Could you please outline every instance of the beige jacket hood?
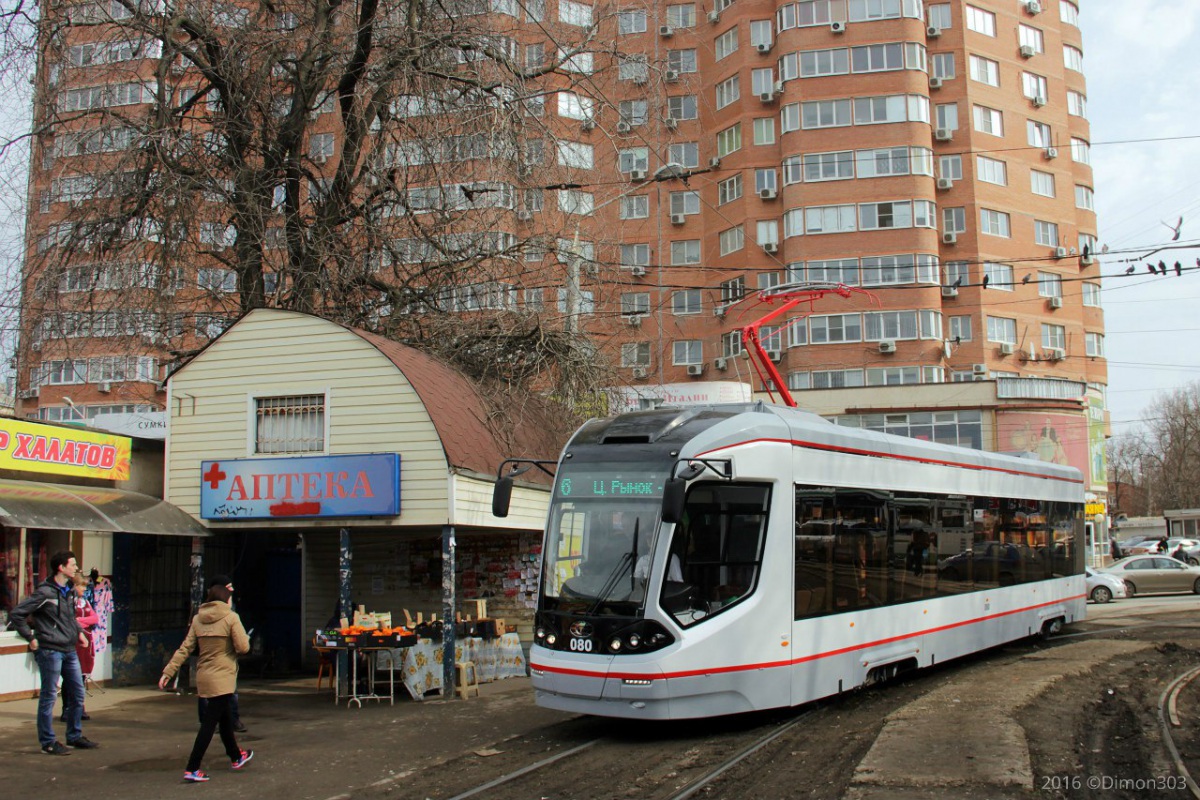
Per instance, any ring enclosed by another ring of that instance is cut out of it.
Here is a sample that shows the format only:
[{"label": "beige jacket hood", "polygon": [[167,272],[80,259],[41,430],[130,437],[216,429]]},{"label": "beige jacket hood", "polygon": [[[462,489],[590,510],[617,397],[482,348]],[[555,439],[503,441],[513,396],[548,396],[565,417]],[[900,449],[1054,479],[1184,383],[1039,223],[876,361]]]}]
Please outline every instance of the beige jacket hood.
[{"label": "beige jacket hood", "polygon": [[236,691],[238,670],[237,657],[250,651],[250,641],[239,616],[227,602],[215,601],[203,604],[192,621],[186,638],[162,673],[170,681],[195,648],[199,650],[196,681],[198,695],[205,698],[231,694]]}]

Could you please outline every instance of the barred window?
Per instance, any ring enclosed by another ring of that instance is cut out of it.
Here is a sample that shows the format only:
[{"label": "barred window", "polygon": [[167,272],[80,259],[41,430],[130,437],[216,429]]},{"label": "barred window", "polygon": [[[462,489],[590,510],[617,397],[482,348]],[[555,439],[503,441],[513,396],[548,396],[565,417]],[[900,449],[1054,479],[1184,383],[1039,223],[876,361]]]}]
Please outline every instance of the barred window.
[{"label": "barred window", "polygon": [[325,395],[305,395],[278,397],[256,398],[256,453],[287,453],[322,452],[325,448]]}]

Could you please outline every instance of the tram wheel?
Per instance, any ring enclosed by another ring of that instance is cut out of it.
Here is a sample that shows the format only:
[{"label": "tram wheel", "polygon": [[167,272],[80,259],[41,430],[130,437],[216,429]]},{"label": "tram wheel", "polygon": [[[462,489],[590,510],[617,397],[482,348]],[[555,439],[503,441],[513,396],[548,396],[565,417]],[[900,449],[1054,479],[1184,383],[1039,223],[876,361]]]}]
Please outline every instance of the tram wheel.
[{"label": "tram wheel", "polygon": [[1047,620],[1043,623],[1041,634],[1042,638],[1047,638],[1058,635],[1062,632],[1064,626],[1063,619],[1060,617]]}]

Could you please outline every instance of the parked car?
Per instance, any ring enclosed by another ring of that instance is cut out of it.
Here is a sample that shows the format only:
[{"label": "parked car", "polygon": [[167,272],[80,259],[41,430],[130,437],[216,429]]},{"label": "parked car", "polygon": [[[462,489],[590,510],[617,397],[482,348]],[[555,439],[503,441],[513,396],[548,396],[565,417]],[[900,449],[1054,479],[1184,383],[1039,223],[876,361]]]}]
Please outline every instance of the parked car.
[{"label": "parked car", "polygon": [[1127,597],[1125,583],[1114,575],[1098,572],[1091,567],[1086,567],[1086,584],[1089,599],[1099,604],[1107,603],[1114,599],[1118,599]]},{"label": "parked car", "polygon": [[1099,572],[1111,575],[1122,580],[1125,586],[1127,596],[1132,597],[1139,593],[1189,592],[1200,594],[1200,567],[1185,564],[1166,555],[1141,555],[1123,558]]},{"label": "parked car", "polygon": [[1157,537],[1141,535],[1134,535],[1124,539],[1118,539],[1117,543],[1123,555],[1131,555],[1132,548],[1137,547],[1148,541],[1153,544],[1157,544]]},{"label": "parked car", "polygon": [[1148,537],[1148,538],[1134,545],[1128,550],[1123,549],[1122,552],[1126,555],[1157,554],[1163,552],[1170,556],[1181,544],[1186,551],[1200,547],[1200,541],[1179,537],[1168,537],[1165,551],[1160,551],[1158,545],[1161,538]]}]

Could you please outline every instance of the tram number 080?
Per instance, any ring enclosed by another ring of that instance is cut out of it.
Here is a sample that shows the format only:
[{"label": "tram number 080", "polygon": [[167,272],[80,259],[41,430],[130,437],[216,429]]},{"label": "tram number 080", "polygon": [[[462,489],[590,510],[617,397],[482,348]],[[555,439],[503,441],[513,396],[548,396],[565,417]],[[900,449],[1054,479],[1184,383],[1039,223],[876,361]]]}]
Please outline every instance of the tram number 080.
[{"label": "tram number 080", "polygon": [[568,646],[571,651],[581,652],[585,652],[589,653],[593,651],[593,642],[591,639],[583,638],[571,638],[569,641]]}]

